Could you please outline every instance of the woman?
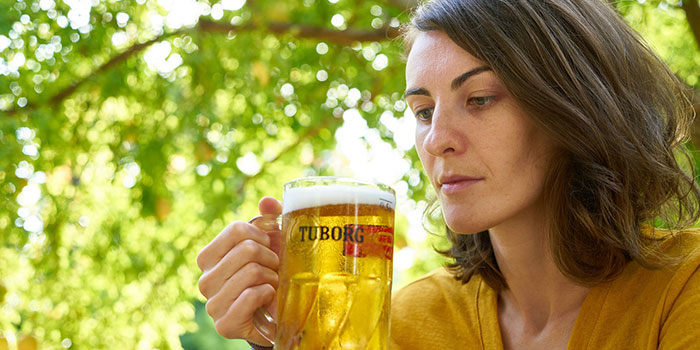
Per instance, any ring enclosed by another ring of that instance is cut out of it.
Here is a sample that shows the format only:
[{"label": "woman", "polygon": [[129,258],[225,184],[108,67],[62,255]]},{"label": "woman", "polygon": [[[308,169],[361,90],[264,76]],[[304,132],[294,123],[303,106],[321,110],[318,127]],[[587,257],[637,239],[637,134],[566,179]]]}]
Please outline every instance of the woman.
[{"label": "woman", "polygon": [[[693,230],[681,230],[697,221],[700,193],[692,177],[684,172],[678,162],[693,113],[677,79],[602,0],[436,0],[419,7],[407,32],[406,101],[416,116],[416,146],[421,162],[437,193],[452,247],[443,253],[455,259],[448,269],[437,270],[400,290],[392,300],[391,341],[394,349],[566,349],[689,349],[700,344],[700,236]],[[245,222],[231,224],[199,254],[198,263],[204,272],[199,285],[220,335],[266,344],[251,326],[253,310],[272,301],[277,281],[275,243]],[[261,213],[279,213],[279,202],[265,197],[260,204]],[[654,229],[648,224],[663,221],[671,230]]]}]

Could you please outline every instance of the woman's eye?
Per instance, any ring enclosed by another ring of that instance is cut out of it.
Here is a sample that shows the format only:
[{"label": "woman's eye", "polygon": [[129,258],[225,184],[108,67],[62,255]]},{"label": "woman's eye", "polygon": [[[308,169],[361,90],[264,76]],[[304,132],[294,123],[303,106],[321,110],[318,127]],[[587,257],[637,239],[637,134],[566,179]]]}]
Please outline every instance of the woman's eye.
[{"label": "woman's eye", "polygon": [[422,121],[427,121],[431,119],[433,110],[432,108],[424,108],[426,109],[421,109],[415,112],[415,114],[416,118]]},{"label": "woman's eye", "polygon": [[478,107],[482,107],[487,105],[493,101],[494,97],[492,96],[478,96],[476,97],[472,97],[468,99],[468,104],[473,105]]}]

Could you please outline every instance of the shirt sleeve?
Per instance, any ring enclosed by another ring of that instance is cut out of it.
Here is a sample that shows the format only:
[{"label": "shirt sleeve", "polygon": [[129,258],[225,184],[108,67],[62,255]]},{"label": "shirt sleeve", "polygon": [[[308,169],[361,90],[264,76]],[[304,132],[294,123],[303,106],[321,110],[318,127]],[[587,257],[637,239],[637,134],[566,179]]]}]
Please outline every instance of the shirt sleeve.
[{"label": "shirt sleeve", "polygon": [[694,262],[691,266],[687,266],[688,269],[684,275],[690,277],[684,278],[680,284],[679,282],[677,287],[680,291],[674,299],[668,300],[670,310],[666,319],[661,328],[659,339],[658,350],[676,350],[696,348],[700,342],[700,269],[696,258]]}]

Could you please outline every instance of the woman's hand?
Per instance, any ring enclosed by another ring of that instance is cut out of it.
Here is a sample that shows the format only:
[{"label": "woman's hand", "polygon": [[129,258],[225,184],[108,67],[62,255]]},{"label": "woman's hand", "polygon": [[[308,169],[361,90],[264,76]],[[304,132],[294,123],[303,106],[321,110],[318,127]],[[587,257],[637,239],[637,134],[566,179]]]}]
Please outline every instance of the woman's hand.
[{"label": "woman's hand", "polygon": [[[257,308],[268,306],[269,311],[274,315],[276,289],[278,284],[278,274],[280,238],[280,232],[265,233],[260,229],[262,220],[257,220],[252,224],[241,221],[236,221],[230,224],[199,252],[196,262],[203,273],[199,280],[199,291],[207,298],[206,309],[215,322],[216,331],[222,336],[232,339],[243,339],[261,345],[271,345],[258,333],[253,324],[253,315]],[[281,202],[271,197],[263,197],[259,204],[260,214],[281,215]]]}]

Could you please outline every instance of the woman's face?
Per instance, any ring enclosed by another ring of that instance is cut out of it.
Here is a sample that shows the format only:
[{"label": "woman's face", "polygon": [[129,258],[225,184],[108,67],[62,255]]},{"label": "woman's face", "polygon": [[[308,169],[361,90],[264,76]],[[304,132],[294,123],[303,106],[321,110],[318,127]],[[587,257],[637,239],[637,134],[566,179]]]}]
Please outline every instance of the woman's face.
[{"label": "woman's face", "polygon": [[555,147],[551,140],[519,106],[496,75],[483,63],[458,46],[442,32],[432,31],[418,34],[411,48],[406,67],[406,100],[416,117],[416,147],[425,170],[437,193],[447,225],[454,231],[460,233],[474,233],[499,227],[519,227],[543,220],[543,186]]}]

